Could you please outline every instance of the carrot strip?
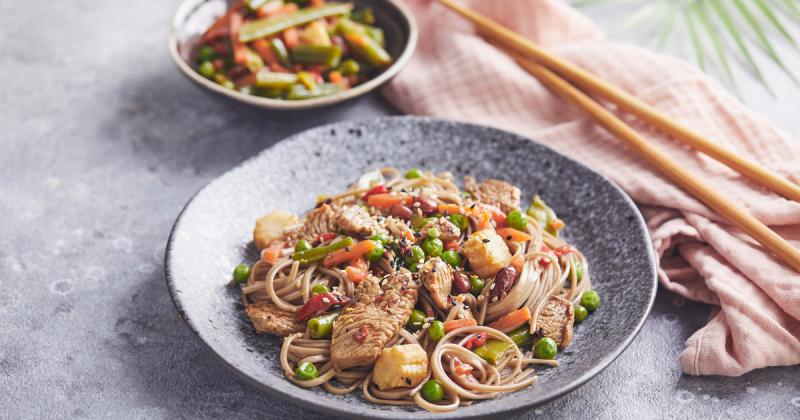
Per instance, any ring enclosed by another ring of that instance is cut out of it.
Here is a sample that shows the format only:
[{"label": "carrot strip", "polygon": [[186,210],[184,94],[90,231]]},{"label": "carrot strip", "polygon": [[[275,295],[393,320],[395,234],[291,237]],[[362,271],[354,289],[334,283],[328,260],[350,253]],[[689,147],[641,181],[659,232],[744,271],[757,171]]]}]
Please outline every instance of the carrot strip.
[{"label": "carrot strip", "polygon": [[346,276],[352,283],[357,284],[366,279],[367,277],[367,270],[366,270],[352,266],[345,267]]},{"label": "carrot strip", "polygon": [[472,326],[476,326],[477,324],[476,320],[472,319],[459,319],[455,320],[452,320],[444,322],[444,327],[446,334],[456,329],[464,327]]},{"label": "carrot strip", "polygon": [[480,212],[476,214],[478,215],[477,230],[482,230],[491,228],[491,214],[487,212]]},{"label": "carrot strip", "polygon": [[533,237],[529,234],[518,230],[513,228],[503,228],[497,230],[497,234],[504,238],[505,240],[519,242],[524,242],[528,241]]},{"label": "carrot strip", "polygon": [[445,243],[444,246],[445,250],[456,250],[460,247],[459,246],[458,240],[453,240]]},{"label": "carrot strip", "polygon": [[260,39],[254,40],[251,44],[253,48],[261,57],[264,61],[266,63],[270,66],[274,64],[278,64],[278,61],[270,48],[268,41],[262,38]]},{"label": "carrot strip", "polygon": [[399,204],[410,204],[413,202],[413,198],[409,196],[395,195],[387,193],[385,194],[374,194],[367,197],[367,202],[370,206],[377,207],[383,209],[388,209],[394,205]]},{"label": "carrot strip", "polygon": [[323,263],[327,267],[337,266],[345,262],[356,259],[371,251],[376,248],[375,242],[371,240],[364,240],[353,245],[336,251],[326,256]]},{"label": "carrot strip", "polygon": [[284,44],[285,44],[286,48],[290,49],[300,44],[299,33],[298,29],[295,27],[290,27],[292,28],[285,29],[282,34]]},{"label": "carrot strip", "polygon": [[247,49],[245,45],[239,41],[239,34],[243,21],[243,15],[239,12],[235,12],[231,14],[229,24],[230,29],[229,30],[230,40],[233,51],[234,59],[235,63],[243,65],[247,62]]},{"label": "carrot strip", "polygon": [[283,241],[273,241],[267,248],[262,251],[262,260],[270,264],[274,265],[277,261],[280,255],[285,244]]},{"label": "carrot strip", "polygon": [[438,204],[438,212],[444,214],[464,214],[465,212],[464,208],[456,204]]},{"label": "carrot strip", "polygon": [[528,322],[532,316],[528,307],[523,307],[508,314],[489,324],[488,327],[504,332],[508,332],[513,330]]}]

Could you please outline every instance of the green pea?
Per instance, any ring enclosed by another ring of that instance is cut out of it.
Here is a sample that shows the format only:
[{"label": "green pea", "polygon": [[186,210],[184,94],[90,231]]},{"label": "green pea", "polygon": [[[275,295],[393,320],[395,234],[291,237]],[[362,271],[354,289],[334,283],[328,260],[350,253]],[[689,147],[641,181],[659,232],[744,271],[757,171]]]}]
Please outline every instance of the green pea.
[{"label": "green pea", "polygon": [[480,278],[476,276],[471,276],[470,281],[470,290],[473,295],[478,296],[480,295],[485,285],[485,281]]},{"label": "green pea", "polygon": [[428,237],[437,238],[439,238],[440,234],[439,230],[435,227],[432,227],[426,230],[426,232]]},{"label": "green pea", "polygon": [[314,285],[311,290],[311,295],[314,296],[330,292],[330,289],[325,284],[319,283],[315,285]]},{"label": "green pea", "polygon": [[235,284],[241,284],[245,283],[249,279],[251,271],[251,267],[246,264],[238,264],[233,271],[233,279]]},{"label": "green pea", "polygon": [[536,342],[534,346],[534,354],[536,358],[543,359],[554,359],[557,354],[558,350],[557,345],[554,340],[548,337],[544,337]]},{"label": "green pea", "polygon": [[422,172],[418,169],[415,168],[408,170],[405,175],[406,180],[407,179],[417,179],[422,177]]},{"label": "green pea", "polygon": [[210,61],[202,61],[198,68],[199,73],[203,76],[210,79],[211,78],[215,75],[215,69],[213,63]]},{"label": "green pea", "polygon": [[583,305],[577,304],[575,305],[574,306],[574,322],[577,324],[581,323],[588,315],[588,310]]},{"label": "green pea", "polygon": [[510,227],[524,232],[527,228],[527,223],[528,223],[527,219],[523,213],[518,210],[514,210],[509,212],[507,216],[507,222]]},{"label": "green pea", "polygon": [[438,402],[442,400],[444,395],[443,386],[438,381],[434,379],[429,379],[423,386],[421,391],[424,399],[429,402],[433,403]]},{"label": "green pea", "polygon": [[313,363],[307,362],[301,362],[297,367],[295,373],[297,378],[301,380],[311,380],[317,378],[319,375],[318,371],[316,367]]},{"label": "green pea", "polygon": [[426,317],[425,313],[418,309],[414,309],[411,314],[408,324],[413,330],[419,329],[422,325]]},{"label": "green pea", "polygon": [[313,248],[309,242],[305,240],[300,240],[295,246],[294,250],[295,252],[299,252],[307,250]]},{"label": "green pea", "polygon": [[424,251],[425,255],[432,258],[441,255],[443,250],[443,243],[440,239],[431,237],[427,237],[422,243],[422,250]]},{"label": "green pea", "polygon": [[445,335],[444,324],[438,320],[434,320],[429,327],[427,332],[430,339],[434,341],[438,341]]},{"label": "green pea", "polygon": [[416,271],[417,264],[423,261],[425,257],[425,253],[421,247],[416,245],[411,247],[411,256],[404,256],[404,262],[407,267],[412,271]]},{"label": "green pea", "polygon": [[207,46],[204,46],[199,49],[198,53],[198,57],[201,62],[205,61],[209,61],[213,59],[215,56],[215,52],[211,47]]},{"label": "green pea", "polygon": [[385,252],[384,246],[381,241],[377,240],[372,240],[376,244],[376,248],[366,253],[365,256],[370,262],[376,262],[380,260],[383,256]]},{"label": "green pea", "polygon": [[462,261],[460,254],[454,250],[448,250],[441,253],[441,259],[450,265],[455,268],[460,266]]},{"label": "green pea", "polygon": [[369,238],[370,239],[374,241],[380,242],[383,246],[389,245],[392,241],[391,237],[386,233],[385,232],[381,232],[379,233],[374,235]]},{"label": "green pea", "polygon": [[583,293],[581,297],[580,304],[586,308],[590,312],[592,312],[599,308],[601,303],[599,295],[596,291],[590,290]]},{"label": "green pea", "polygon": [[352,59],[346,59],[339,65],[339,69],[343,75],[354,75],[359,73],[361,69],[359,68],[361,67],[358,62]]},{"label": "green pea", "polygon": [[448,220],[458,227],[461,230],[467,229],[469,225],[469,221],[467,217],[463,215],[459,214],[452,214],[448,216]]}]

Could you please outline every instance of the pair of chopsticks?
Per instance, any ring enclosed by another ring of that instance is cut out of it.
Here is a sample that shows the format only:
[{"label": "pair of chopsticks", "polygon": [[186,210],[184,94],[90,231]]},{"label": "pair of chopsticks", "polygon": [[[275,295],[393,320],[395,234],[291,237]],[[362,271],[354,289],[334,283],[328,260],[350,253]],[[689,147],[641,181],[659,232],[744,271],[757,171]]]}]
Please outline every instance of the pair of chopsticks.
[{"label": "pair of chopsticks", "polygon": [[649,105],[577,66],[550,53],[532,41],[488,18],[451,0],[438,0],[444,5],[473,23],[481,35],[498,45],[516,60],[518,64],[550,89],[591,115],[598,123],[624,142],[650,164],[707,206],[741,229],[790,266],[800,273],[800,252],[771,229],[724,197],[692,174],[669,156],[650,143],[642,136],[615,115],[578,88],[582,88],[617,105],[619,109],[635,116],[688,145],[719,161],[754,181],[789,199],[800,202],[800,187],[779,175],[716,144],[680,124]]}]

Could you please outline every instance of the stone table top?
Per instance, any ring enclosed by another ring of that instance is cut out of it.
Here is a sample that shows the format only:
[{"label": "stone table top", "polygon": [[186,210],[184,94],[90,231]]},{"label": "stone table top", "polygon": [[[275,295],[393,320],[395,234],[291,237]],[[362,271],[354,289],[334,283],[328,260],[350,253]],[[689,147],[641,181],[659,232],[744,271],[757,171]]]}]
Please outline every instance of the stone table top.
[{"label": "stone table top", "polygon": [[[300,114],[273,113],[240,105],[203,92],[182,77],[170,61],[166,48],[167,25],[178,1],[99,2],[86,0],[55,2],[0,2],[0,27],[3,34],[0,74],[4,82],[0,95],[0,391],[0,418],[319,418],[323,416],[268,397],[245,384],[215,358],[178,317],[167,292],[163,271],[164,246],[174,219],[193,192],[245,158],[291,134],[313,126],[345,119],[362,119],[397,113],[375,94],[339,108]],[[517,418],[739,418],[752,417],[787,418],[800,416],[800,367],[762,369],[737,378],[683,376],[676,361],[686,338],[705,323],[710,308],[662,291],[640,335],[620,358],[585,386],[558,400],[520,414]],[[800,126],[795,116],[800,103],[800,89],[786,81],[777,98],[764,96],[744,97],[750,105],[795,135],[800,135]]]}]

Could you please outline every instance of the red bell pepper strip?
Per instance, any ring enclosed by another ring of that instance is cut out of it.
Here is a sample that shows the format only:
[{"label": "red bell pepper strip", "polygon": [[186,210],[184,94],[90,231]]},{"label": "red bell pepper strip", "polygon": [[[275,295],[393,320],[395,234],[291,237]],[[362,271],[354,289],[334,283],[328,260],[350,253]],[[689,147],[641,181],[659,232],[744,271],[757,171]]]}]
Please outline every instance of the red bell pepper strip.
[{"label": "red bell pepper strip", "polygon": [[338,293],[332,292],[327,292],[315,296],[308,300],[305,304],[296,314],[296,319],[299,321],[305,321],[329,310],[333,306],[337,305],[344,306],[350,304],[350,299]]}]

